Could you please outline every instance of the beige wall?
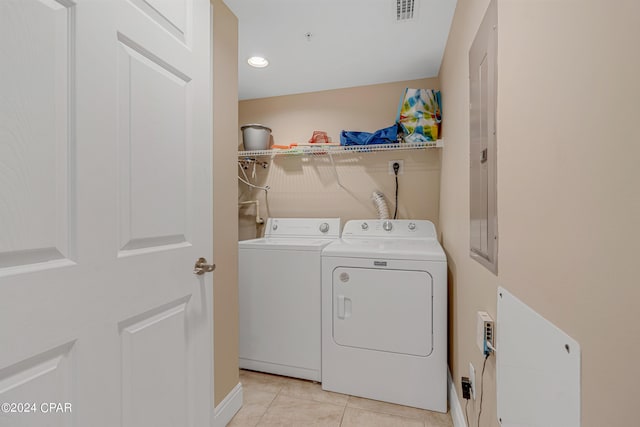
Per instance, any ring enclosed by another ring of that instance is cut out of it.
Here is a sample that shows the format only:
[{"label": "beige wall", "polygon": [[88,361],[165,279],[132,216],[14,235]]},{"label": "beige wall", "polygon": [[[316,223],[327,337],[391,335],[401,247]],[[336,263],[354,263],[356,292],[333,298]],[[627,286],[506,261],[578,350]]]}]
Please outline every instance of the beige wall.
[{"label": "beige wall", "polygon": [[[479,379],[482,358],[475,344],[475,311],[483,309],[496,316],[496,287],[502,285],[578,341],[582,350],[582,426],[589,427],[638,425],[636,384],[640,376],[640,321],[637,304],[640,299],[637,260],[640,250],[640,168],[636,165],[640,154],[637,119],[640,113],[640,51],[636,45],[640,37],[640,3],[631,1],[609,2],[605,0],[533,2],[502,0],[498,3],[498,195],[499,273],[497,277],[469,258],[469,195],[468,50],[489,1],[459,0],[440,73],[443,96],[444,117],[440,215],[440,227],[450,264],[451,304],[451,365],[459,397],[461,375],[468,374],[468,363],[473,361]],[[495,365],[493,356],[486,367],[482,426],[496,426]],[[476,418],[479,400],[469,405],[469,418]]]},{"label": "beige wall", "polygon": [[237,91],[238,71],[237,67],[238,43],[238,20],[221,0],[212,0],[213,12],[213,130],[214,146],[213,152],[214,224],[214,257],[217,268],[214,274],[214,398],[216,407],[239,382],[238,369],[238,300],[237,277],[237,187],[230,184],[229,178],[235,176],[237,153],[237,127],[238,121],[237,108],[238,96]]},{"label": "beige wall", "polygon": [[[372,190],[381,190],[386,196],[390,211],[393,216],[395,184],[393,176],[388,174],[388,161],[393,160],[404,160],[405,173],[399,177],[399,218],[429,219],[438,223],[440,176],[439,149],[400,151],[389,153],[359,153],[334,156],[337,173],[344,188],[338,186],[330,159],[326,156],[306,157],[278,157],[270,161],[267,169],[258,168],[254,182],[271,187],[266,201],[263,191],[250,189],[244,183],[239,186],[242,200],[260,199],[262,217],[341,217],[343,221],[358,218],[376,218],[376,211],[371,199]],[[401,82],[243,101],[239,103],[240,124],[260,123],[271,127],[274,143],[284,145],[294,142],[307,142],[314,130],[326,131],[334,142],[338,142],[341,130],[373,131],[393,125],[399,100],[405,87],[440,88],[436,78]],[[263,228],[255,224],[254,207],[240,208],[240,240],[260,236]]]}]

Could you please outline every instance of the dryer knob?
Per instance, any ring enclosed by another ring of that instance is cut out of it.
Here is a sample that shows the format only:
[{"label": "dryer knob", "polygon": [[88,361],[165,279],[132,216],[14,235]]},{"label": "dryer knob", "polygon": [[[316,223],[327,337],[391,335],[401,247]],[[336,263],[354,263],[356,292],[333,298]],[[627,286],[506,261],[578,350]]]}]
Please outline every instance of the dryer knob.
[{"label": "dryer knob", "polygon": [[272,229],[273,230],[277,230],[278,226],[277,224],[273,224]]},{"label": "dryer knob", "polygon": [[393,225],[391,221],[387,220],[383,222],[383,228],[384,230],[389,232],[390,231],[393,229]]},{"label": "dryer knob", "polygon": [[369,227],[367,223],[365,222],[364,221],[361,225],[362,230],[367,230]]},{"label": "dryer knob", "polygon": [[330,227],[328,223],[324,222],[326,223],[322,223],[319,227],[320,232],[325,233],[327,233],[328,232]]},{"label": "dryer knob", "polygon": [[412,231],[416,229],[416,224],[412,222],[408,224],[408,225],[409,230],[413,230]]}]

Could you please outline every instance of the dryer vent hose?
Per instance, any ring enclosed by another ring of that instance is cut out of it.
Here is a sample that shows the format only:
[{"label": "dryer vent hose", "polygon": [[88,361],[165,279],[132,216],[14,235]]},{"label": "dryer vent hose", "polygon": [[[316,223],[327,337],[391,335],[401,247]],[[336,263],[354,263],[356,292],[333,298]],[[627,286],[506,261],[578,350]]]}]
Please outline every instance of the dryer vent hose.
[{"label": "dryer vent hose", "polygon": [[378,219],[389,219],[390,217],[388,207],[384,197],[383,193],[379,191],[374,191],[371,197],[376,207],[377,211]]}]

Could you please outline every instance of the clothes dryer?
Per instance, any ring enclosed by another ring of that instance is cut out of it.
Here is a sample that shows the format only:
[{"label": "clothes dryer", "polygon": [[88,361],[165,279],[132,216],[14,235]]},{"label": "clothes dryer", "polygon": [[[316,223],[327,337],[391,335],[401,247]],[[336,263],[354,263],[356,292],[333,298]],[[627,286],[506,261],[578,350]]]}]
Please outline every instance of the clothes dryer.
[{"label": "clothes dryer", "polygon": [[346,223],[341,239],[325,247],[322,256],[322,389],[441,412],[447,412],[447,266],[445,253],[436,238],[435,226],[430,222],[423,220],[354,220]]},{"label": "clothes dryer", "polygon": [[270,218],[267,222],[264,238],[241,241],[239,247],[239,363],[241,368],[318,381],[321,379],[321,250],[340,236],[340,218]]}]

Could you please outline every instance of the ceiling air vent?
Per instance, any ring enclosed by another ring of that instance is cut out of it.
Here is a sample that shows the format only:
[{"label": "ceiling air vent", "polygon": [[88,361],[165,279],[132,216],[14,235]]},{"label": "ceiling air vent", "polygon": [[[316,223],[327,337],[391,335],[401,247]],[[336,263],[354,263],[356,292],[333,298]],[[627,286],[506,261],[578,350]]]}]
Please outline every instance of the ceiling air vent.
[{"label": "ceiling air vent", "polygon": [[415,0],[396,0],[396,17],[397,21],[404,21],[413,19],[414,15],[415,7]]}]

